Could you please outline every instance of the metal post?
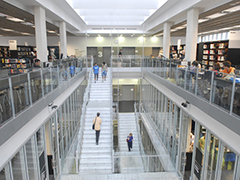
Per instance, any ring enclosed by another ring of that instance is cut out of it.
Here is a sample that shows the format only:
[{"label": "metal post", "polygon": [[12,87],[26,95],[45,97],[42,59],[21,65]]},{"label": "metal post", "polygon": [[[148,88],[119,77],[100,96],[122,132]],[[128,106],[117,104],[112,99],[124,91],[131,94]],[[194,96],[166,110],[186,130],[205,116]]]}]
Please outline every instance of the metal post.
[{"label": "metal post", "polygon": [[234,76],[233,84],[232,89],[231,101],[230,108],[230,115],[232,115],[233,107],[234,98],[235,92],[236,76]]},{"label": "metal post", "polygon": [[51,89],[51,93],[53,90],[53,85],[52,72],[52,67],[50,67],[50,77]]},{"label": "metal post", "polygon": [[198,75],[199,69],[197,68],[196,76],[195,85],[195,95],[197,95],[197,91],[198,83]]},{"label": "metal post", "polygon": [[186,85],[187,77],[187,68],[188,70],[187,66],[185,69],[184,78],[184,89],[186,89]]},{"label": "metal post", "polygon": [[13,92],[12,84],[11,77],[7,78],[9,79],[9,87],[11,100],[11,104],[12,108],[13,118],[15,118],[15,109],[14,105]]},{"label": "metal post", "polygon": [[41,78],[41,85],[42,93],[42,97],[44,97],[44,92],[43,81],[44,83],[43,78],[43,73],[41,68],[40,72]]},{"label": "metal post", "polygon": [[57,71],[58,81],[57,86],[59,86],[60,80],[60,75],[59,77],[60,71],[59,70],[59,66],[57,64]]},{"label": "metal post", "polygon": [[[214,71],[212,71],[211,82],[210,96],[209,102],[211,105],[212,101],[212,98],[214,98],[213,93],[215,93],[215,90],[213,91],[214,77]],[[215,89],[215,85],[214,88]]]}]

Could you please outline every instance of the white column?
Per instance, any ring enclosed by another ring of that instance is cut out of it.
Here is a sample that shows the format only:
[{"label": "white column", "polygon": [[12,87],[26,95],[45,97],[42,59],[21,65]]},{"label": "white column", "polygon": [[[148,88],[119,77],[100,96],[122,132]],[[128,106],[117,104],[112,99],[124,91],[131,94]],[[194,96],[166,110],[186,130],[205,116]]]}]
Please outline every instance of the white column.
[{"label": "white column", "polygon": [[66,23],[64,22],[60,22],[59,26],[60,30],[60,50],[62,54],[63,52],[63,58],[66,58],[67,56],[67,44],[66,29]]},{"label": "white column", "polygon": [[169,58],[170,42],[170,34],[171,22],[166,22],[164,23],[163,38],[163,55],[168,58]]},{"label": "white column", "polygon": [[195,61],[196,59],[197,44],[198,32],[198,24],[199,10],[195,8],[194,8],[190,10],[189,10],[187,14],[187,20],[186,37],[186,45],[185,60],[188,61]]},{"label": "white column", "polygon": [[47,54],[47,39],[46,26],[45,13],[45,9],[39,6],[35,6],[34,8],[34,12],[35,28],[36,47],[37,49],[37,58],[41,60],[41,62],[45,62],[48,61]]}]

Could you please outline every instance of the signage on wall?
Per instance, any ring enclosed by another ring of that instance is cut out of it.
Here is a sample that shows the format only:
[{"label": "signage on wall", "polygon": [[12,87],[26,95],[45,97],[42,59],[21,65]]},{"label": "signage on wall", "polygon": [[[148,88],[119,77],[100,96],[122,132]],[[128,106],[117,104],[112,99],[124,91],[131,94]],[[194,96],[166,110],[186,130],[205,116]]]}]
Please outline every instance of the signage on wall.
[{"label": "signage on wall", "polygon": [[102,51],[99,51],[98,53],[98,57],[102,57],[103,55]]},{"label": "signage on wall", "polygon": [[15,40],[9,40],[9,50],[17,50],[17,41]]}]

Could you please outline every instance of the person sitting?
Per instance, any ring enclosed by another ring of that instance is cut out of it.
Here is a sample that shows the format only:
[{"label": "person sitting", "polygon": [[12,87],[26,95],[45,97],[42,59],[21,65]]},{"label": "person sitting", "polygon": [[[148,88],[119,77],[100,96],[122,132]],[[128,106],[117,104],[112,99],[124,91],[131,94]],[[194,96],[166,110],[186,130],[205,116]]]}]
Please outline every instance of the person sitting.
[{"label": "person sitting", "polygon": [[213,68],[212,72],[213,71],[217,72],[215,73],[216,77],[222,77],[222,74],[218,72],[222,71],[221,70],[221,67],[219,62],[215,63],[214,62]]},{"label": "person sitting", "polygon": [[225,77],[227,73],[228,74],[234,74],[235,68],[233,67],[231,67],[231,62],[230,61],[227,61],[223,62],[223,68],[225,69],[220,72],[225,73],[225,75],[224,73],[222,77]]}]

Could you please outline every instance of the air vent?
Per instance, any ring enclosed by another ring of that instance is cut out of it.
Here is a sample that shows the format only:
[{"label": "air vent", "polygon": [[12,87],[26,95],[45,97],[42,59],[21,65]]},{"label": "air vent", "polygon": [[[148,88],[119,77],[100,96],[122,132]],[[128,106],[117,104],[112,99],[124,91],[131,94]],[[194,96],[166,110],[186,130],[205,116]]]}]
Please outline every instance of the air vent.
[{"label": "air vent", "polygon": [[137,28],[126,28],[126,30],[137,30]]},{"label": "air vent", "polygon": [[92,30],[102,30],[102,28],[92,28]]},{"label": "air vent", "polygon": [[115,30],[125,30],[125,28],[115,28]]}]

